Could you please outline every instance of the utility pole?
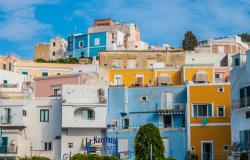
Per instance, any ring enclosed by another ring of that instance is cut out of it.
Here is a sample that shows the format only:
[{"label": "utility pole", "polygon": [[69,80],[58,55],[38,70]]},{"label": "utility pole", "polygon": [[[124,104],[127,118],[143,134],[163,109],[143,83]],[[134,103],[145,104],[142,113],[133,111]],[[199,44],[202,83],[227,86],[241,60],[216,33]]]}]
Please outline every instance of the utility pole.
[{"label": "utility pole", "polygon": [[154,160],[152,158],[152,144],[150,144],[150,160]]}]

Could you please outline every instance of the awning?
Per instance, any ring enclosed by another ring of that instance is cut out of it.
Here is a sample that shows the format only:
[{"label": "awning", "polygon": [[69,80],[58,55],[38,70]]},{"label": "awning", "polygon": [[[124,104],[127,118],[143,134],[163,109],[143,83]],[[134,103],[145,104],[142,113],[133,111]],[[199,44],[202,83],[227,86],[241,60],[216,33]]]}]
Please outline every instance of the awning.
[{"label": "awning", "polygon": [[159,75],[158,78],[158,83],[161,84],[167,83],[168,85],[170,83],[170,79],[169,75],[165,74],[163,75]]},{"label": "awning", "polygon": [[195,81],[198,82],[208,82],[208,73],[204,71],[198,71],[196,72]]}]

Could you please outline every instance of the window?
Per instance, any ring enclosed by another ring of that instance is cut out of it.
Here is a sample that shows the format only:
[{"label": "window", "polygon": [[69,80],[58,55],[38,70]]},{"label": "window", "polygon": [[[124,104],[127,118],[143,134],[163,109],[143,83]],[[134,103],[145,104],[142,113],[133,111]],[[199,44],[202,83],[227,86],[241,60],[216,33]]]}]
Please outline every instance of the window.
[{"label": "window", "polygon": [[13,64],[9,63],[9,71],[13,70],[12,69],[12,65]]},{"label": "window", "polygon": [[28,75],[28,72],[26,71],[22,71],[21,74],[26,75]]},{"label": "window", "polygon": [[193,146],[191,146],[191,151],[195,151],[195,147]]},{"label": "window", "polygon": [[53,46],[55,47],[56,46],[56,42],[53,42]]},{"label": "window", "polygon": [[43,77],[48,76],[48,72],[42,72],[42,75]]},{"label": "window", "polygon": [[165,115],[163,118],[164,129],[165,128],[169,128],[170,127],[171,129],[172,125],[172,116],[170,115]]},{"label": "window", "polygon": [[222,74],[220,73],[215,73],[215,79],[219,79],[222,78]]},{"label": "window", "polygon": [[3,84],[6,85],[8,84],[8,81],[7,80],[3,80]]},{"label": "window", "polygon": [[88,110],[88,119],[90,120],[94,120],[95,118],[95,116],[94,111],[90,110]]},{"label": "window", "polygon": [[228,145],[224,145],[224,151],[229,151],[229,146]]},{"label": "window", "polygon": [[45,142],[45,150],[47,151],[51,151],[52,149],[52,143],[50,142]]},{"label": "window", "polygon": [[96,46],[100,45],[100,38],[95,38],[94,41],[94,45]]},{"label": "window", "polygon": [[23,116],[26,117],[27,115],[27,111],[25,110],[23,110]]},{"label": "window", "polygon": [[141,96],[140,99],[141,102],[148,102],[148,97],[146,96]]},{"label": "window", "polygon": [[193,117],[211,117],[212,115],[212,104],[194,104],[193,107]]},{"label": "window", "polygon": [[94,120],[95,118],[95,112],[92,110],[83,110],[82,113],[82,118],[85,120]]},{"label": "window", "polygon": [[83,41],[79,41],[78,44],[79,48],[82,48],[83,46]]},{"label": "window", "polygon": [[122,85],[122,75],[114,75],[114,84],[117,85]]},{"label": "window", "polygon": [[6,70],[6,64],[3,64],[3,70]]},{"label": "window", "polygon": [[57,73],[57,75],[61,75],[61,73]]},{"label": "window", "polygon": [[53,51],[53,56],[55,56],[55,51]]},{"label": "window", "polygon": [[217,92],[224,92],[224,87],[218,87]]},{"label": "window", "polygon": [[240,89],[240,106],[241,108],[244,107],[250,106],[250,86],[246,86],[248,87],[244,87]]},{"label": "window", "polygon": [[124,129],[128,129],[130,125],[130,123],[129,118],[124,118],[123,121],[123,126],[122,124],[123,128]]},{"label": "window", "polygon": [[234,60],[234,64],[235,66],[239,66],[240,64],[240,59],[239,58],[235,58]]},{"label": "window", "polygon": [[247,111],[246,114],[246,119],[249,119],[250,117],[250,111]]},{"label": "window", "polygon": [[73,148],[73,143],[68,143],[68,148]]},{"label": "window", "polygon": [[142,86],[143,84],[143,77],[145,76],[141,75],[136,75],[136,85],[138,86]]},{"label": "window", "polygon": [[221,107],[217,107],[217,117],[224,117],[225,115],[225,110],[224,106],[219,106]]},{"label": "window", "polygon": [[40,122],[49,122],[49,109],[41,109],[40,112]]},{"label": "window", "polygon": [[54,88],[53,91],[53,95],[56,96],[60,96],[61,94],[61,88]]}]

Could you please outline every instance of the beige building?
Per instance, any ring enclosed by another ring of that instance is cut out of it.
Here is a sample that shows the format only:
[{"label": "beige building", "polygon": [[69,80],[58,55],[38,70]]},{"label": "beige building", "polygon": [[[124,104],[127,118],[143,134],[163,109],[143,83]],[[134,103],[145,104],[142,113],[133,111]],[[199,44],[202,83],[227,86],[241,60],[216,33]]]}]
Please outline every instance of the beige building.
[{"label": "beige building", "polygon": [[18,58],[14,56],[0,56],[0,69],[5,70],[11,71],[15,70],[13,68],[14,62],[18,61]]},{"label": "beige building", "polygon": [[243,42],[241,39],[241,37],[234,35],[236,36],[232,36],[226,37],[218,38],[210,40],[201,41],[195,49],[196,52],[199,53],[206,53],[223,54],[242,53],[246,53],[246,50],[249,48],[247,43]]},{"label": "beige building", "polygon": [[155,68],[176,67],[181,67],[185,62],[185,55],[183,50],[181,49],[171,49],[173,50],[163,51],[148,51],[150,50],[144,51],[106,51],[100,52],[100,60],[99,58],[100,67],[105,67],[109,69],[114,68],[129,69],[136,68],[140,69],[149,68]]},{"label": "beige building", "polygon": [[[133,23],[120,23],[110,18],[107,18],[103,19],[95,19],[93,28],[92,26],[88,28],[88,33],[107,32],[113,33],[108,36],[108,42],[110,39],[111,43],[112,44],[120,44],[120,46],[116,46],[114,49],[111,44],[110,48],[107,48],[107,50],[143,50],[148,49],[148,44],[145,42],[141,41],[140,34],[140,30],[138,26]],[[120,42],[115,42],[118,41]]]},{"label": "beige building", "polygon": [[56,37],[56,38],[50,40],[50,42],[46,43],[37,43],[35,46],[35,53],[34,58],[35,60],[39,59],[43,59],[47,61],[52,60],[56,60],[62,58],[64,58],[66,53],[67,47],[67,41],[64,39],[60,37]]}]

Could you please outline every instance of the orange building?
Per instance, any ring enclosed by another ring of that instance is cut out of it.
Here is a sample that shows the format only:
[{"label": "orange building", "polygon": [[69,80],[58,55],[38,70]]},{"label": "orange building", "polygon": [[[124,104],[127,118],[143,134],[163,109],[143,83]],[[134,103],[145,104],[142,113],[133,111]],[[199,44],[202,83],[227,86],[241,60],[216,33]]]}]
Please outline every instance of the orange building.
[{"label": "orange building", "polygon": [[190,153],[198,156],[202,160],[225,160],[229,155],[231,148],[231,140],[230,107],[230,83],[213,83],[211,84],[193,84],[187,85],[187,104],[187,127],[188,145],[188,149]]}]

